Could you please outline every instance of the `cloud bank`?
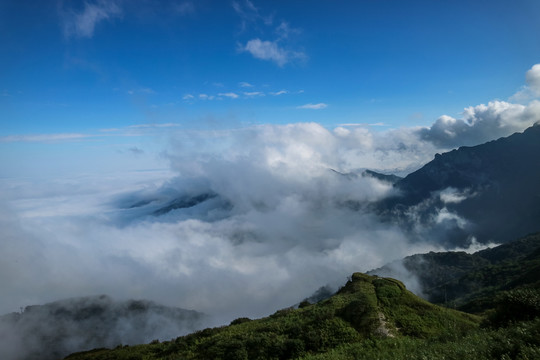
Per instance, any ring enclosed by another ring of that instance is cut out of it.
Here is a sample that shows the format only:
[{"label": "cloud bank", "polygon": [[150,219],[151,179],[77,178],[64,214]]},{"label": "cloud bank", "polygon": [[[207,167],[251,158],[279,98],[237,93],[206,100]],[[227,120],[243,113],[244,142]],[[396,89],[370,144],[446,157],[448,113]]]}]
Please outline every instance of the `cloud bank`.
[{"label": "cloud bank", "polygon": [[[0,218],[0,282],[3,294],[0,313],[15,311],[22,307],[77,296],[107,294],[119,299],[144,298],[172,306],[201,311],[214,316],[214,324],[222,324],[240,316],[262,316],[299,302],[324,285],[339,286],[353,271],[367,271],[410,254],[444,249],[433,232],[420,229],[408,233],[397,225],[384,224],[371,212],[369,204],[393,194],[393,188],[389,183],[361,174],[365,168],[404,175],[431,160],[434,154],[454,147],[478,143],[523,130],[540,119],[540,103],[536,101],[523,105],[496,101],[464,109],[462,120],[443,116],[430,126],[374,131],[362,126],[344,126],[328,129],[316,123],[253,126],[236,130],[189,131],[173,126],[166,127],[169,140],[165,154],[174,176],[132,175],[90,180],[86,177],[31,183],[15,179],[1,179]],[[433,220],[441,231],[467,225],[467,221],[443,209]],[[457,203],[465,194],[448,191],[440,193],[440,200],[447,204]]]}]

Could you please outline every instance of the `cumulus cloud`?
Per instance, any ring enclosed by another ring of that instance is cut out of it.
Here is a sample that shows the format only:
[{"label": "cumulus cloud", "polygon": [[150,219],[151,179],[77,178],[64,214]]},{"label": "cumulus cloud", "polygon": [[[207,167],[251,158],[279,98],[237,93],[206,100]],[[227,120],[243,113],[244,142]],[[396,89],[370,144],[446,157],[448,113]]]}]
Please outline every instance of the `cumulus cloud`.
[{"label": "cumulus cloud", "polygon": [[96,25],[101,22],[122,16],[122,10],[117,1],[111,1],[99,0],[94,2],[85,2],[82,11],[76,11],[72,9],[67,10],[63,12],[64,28],[64,35],[67,37],[83,37],[90,38],[93,36]]},{"label": "cumulus cloud", "polygon": [[540,64],[535,64],[531,69],[527,71],[526,76],[526,81],[528,86],[533,92],[536,96],[540,96]]},{"label": "cumulus cloud", "polygon": [[534,124],[540,120],[540,101],[533,101],[527,105],[515,104],[502,101],[493,101],[488,103],[466,108],[463,113],[463,118],[458,119],[445,115],[441,116],[435,123],[428,128],[418,129],[418,133],[422,139],[432,142],[437,146],[448,149],[464,145],[476,145],[494,139],[509,135],[522,130]]},{"label": "cumulus cloud", "polygon": [[526,78],[526,85],[522,87],[522,89],[512,96],[510,99],[511,100],[519,102],[524,102],[529,100],[532,98],[540,97],[540,64],[534,64],[526,73],[525,80]]},{"label": "cumulus cloud", "polygon": [[326,108],[328,105],[324,103],[319,103],[315,104],[310,103],[296,107],[299,109],[308,109],[317,110]]}]

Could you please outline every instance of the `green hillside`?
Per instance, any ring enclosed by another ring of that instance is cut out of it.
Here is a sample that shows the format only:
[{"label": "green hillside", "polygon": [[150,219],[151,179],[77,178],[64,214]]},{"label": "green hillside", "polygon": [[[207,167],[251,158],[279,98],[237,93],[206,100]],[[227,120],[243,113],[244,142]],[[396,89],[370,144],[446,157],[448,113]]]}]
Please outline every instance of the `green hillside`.
[{"label": "green hillside", "polygon": [[317,304],[302,303],[298,309],[287,309],[281,310],[270,316],[259,320],[237,319],[230,326],[208,329],[167,342],[136,346],[120,346],[112,350],[101,349],[71,355],[67,358],[72,360],[83,359],[294,359],[328,353],[353,346],[372,346],[368,344],[401,344],[408,341],[426,342],[430,339],[445,338],[451,333],[455,336],[475,330],[479,326],[480,318],[464,313],[430,304],[408,291],[401,282],[392,279],[380,278],[359,273],[355,273],[343,288],[332,297]]},{"label": "green hillside", "polygon": [[[440,294],[440,289],[444,289],[449,307],[438,306],[424,300],[409,292],[399,280],[357,273],[332,297],[315,304],[303,301],[297,309],[291,308],[283,309],[268,317],[257,320],[242,318],[236,319],[228,326],[203,330],[168,342],[131,346],[120,345],[113,349],[100,349],[69,355],[66,360],[110,360],[114,359],[137,360],[164,359],[172,360],[217,359],[294,359],[315,360],[336,359],[340,360],[373,359],[453,359],[457,360],[520,359],[540,359],[540,247],[540,234],[534,234],[492,249],[485,250],[472,255],[463,253],[429,253],[422,260],[419,254],[404,260],[411,270],[416,268],[432,286],[431,295]],[[462,308],[482,311],[482,317],[452,309],[458,303]]]},{"label": "green hillside", "polygon": [[398,263],[419,280],[425,298],[434,303],[456,308],[463,311],[478,313],[493,308],[496,296],[504,291],[520,288],[540,288],[540,233],[535,233],[490,249],[483,250],[473,254],[468,254],[464,252],[447,252],[420,254],[408,257],[397,263],[387,265],[379,269],[373,270],[369,274],[399,278],[401,274],[394,269],[399,269]]}]

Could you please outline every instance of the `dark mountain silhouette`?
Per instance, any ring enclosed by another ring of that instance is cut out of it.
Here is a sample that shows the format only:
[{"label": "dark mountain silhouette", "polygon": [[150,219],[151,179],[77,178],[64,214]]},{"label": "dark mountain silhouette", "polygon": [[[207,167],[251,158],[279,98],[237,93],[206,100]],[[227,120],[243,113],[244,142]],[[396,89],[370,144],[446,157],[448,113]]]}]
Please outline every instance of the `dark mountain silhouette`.
[{"label": "dark mountain silhouette", "polygon": [[[441,220],[433,226],[433,232],[428,236],[441,237],[440,241],[460,245],[472,235],[480,242],[496,241],[500,242],[540,230],[540,125],[536,124],[523,132],[473,147],[462,147],[441,155],[437,154],[434,160],[394,184],[401,194],[379,204],[379,211],[387,221],[398,221],[406,227],[413,228],[411,213],[415,214],[414,221],[427,225],[435,218]],[[458,216],[447,217],[447,222],[436,216],[444,209],[446,214],[453,214]],[[444,191],[454,194],[453,198],[444,197]]]},{"label": "dark mountain silhouette", "polygon": [[203,193],[193,196],[184,196],[176,199],[172,201],[166,205],[154,211],[152,215],[160,216],[158,215],[163,215],[177,209],[185,209],[193,207],[202,203],[217,196],[217,194],[211,193]]},{"label": "dark mountain silhouette", "polygon": [[393,184],[395,184],[404,178],[391,174],[384,174],[376,172],[368,169],[363,171],[362,175],[366,177],[370,177],[375,178],[381,181],[386,182]]}]

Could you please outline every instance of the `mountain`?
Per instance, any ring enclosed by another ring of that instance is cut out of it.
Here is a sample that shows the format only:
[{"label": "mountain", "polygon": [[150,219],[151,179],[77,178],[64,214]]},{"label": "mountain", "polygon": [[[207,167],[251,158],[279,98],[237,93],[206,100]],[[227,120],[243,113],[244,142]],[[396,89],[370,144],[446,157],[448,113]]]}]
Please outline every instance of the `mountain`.
[{"label": "mountain", "polygon": [[540,230],[540,125],[537,124],[519,133],[480,145],[471,147],[464,147],[442,154],[437,154],[434,160],[394,184],[400,194],[384,201],[379,206],[379,213],[389,222],[399,221],[405,228],[414,229],[419,222],[433,230],[425,236],[439,237],[440,242],[463,246],[473,235],[480,243],[499,242]]},{"label": "mountain", "polygon": [[362,175],[366,177],[371,177],[377,179],[381,181],[390,183],[391,184],[395,184],[404,178],[391,174],[384,174],[373,171],[368,169],[363,171]]},{"label": "mountain", "polygon": [[281,310],[268,317],[257,320],[242,318],[235,320],[228,326],[200,331],[177,339],[173,341],[132,347],[118,347],[112,350],[100,349],[71,355],[67,359],[73,360],[94,359],[163,359],[167,358],[190,359],[294,359],[321,353],[326,353],[334,349],[353,344],[389,340],[405,337],[420,339],[442,336],[449,331],[460,333],[476,329],[480,320],[477,317],[431,304],[419,298],[407,290],[403,284],[399,281],[355,273],[346,284],[332,297],[316,304],[303,303],[299,309],[290,308]]},{"label": "mountain", "polygon": [[163,215],[177,209],[186,209],[191,208],[217,196],[217,194],[211,193],[203,193],[193,196],[186,196],[175,199],[168,204],[154,211],[152,215],[160,216],[158,215]]},{"label": "mountain", "polygon": [[0,317],[0,358],[5,360],[58,359],[76,351],[101,347],[112,347],[121,344],[135,344],[148,342],[157,338],[168,339],[200,329],[204,315],[198,312],[159,305],[153,302],[141,300],[116,301],[106,295],[68,299],[43,305],[27,306],[22,313],[12,313]]},{"label": "mountain", "polygon": [[464,252],[444,252],[413,255],[371,271],[368,274],[406,279],[414,279],[418,281],[423,295],[427,300],[436,303],[451,306],[467,312],[480,312],[494,307],[496,296],[504,291],[520,288],[540,288],[540,233],[535,233],[490,249],[486,249],[472,254],[468,254]]},{"label": "mountain", "polygon": [[[409,292],[400,280],[359,273],[353,274],[342,288],[330,297],[313,304],[306,300],[300,303],[298,308],[287,308],[261,319],[237,318],[228,326],[207,329],[161,343],[156,341],[146,345],[118,346],[113,349],[98,349],[72,354],[65,360],[146,359],[296,359],[313,360],[336,359],[346,360],[371,359],[409,359],[440,358],[465,360],[512,359],[531,359],[540,357],[540,232],[499,246],[472,254],[461,252],[429,253],[405,258],[400,265],[390,264],[373,272],[390,273],[401,266],[420,277],[422,284],[432,286],[425,291],[445,306],[439,306],[426,301]],[[468,310],[483,311],[482,317],[451,309],[456,306]],[[320,289],[321,297],[326,296],[327,289]],[[445,300],[441,299],[443,288]]]}]

